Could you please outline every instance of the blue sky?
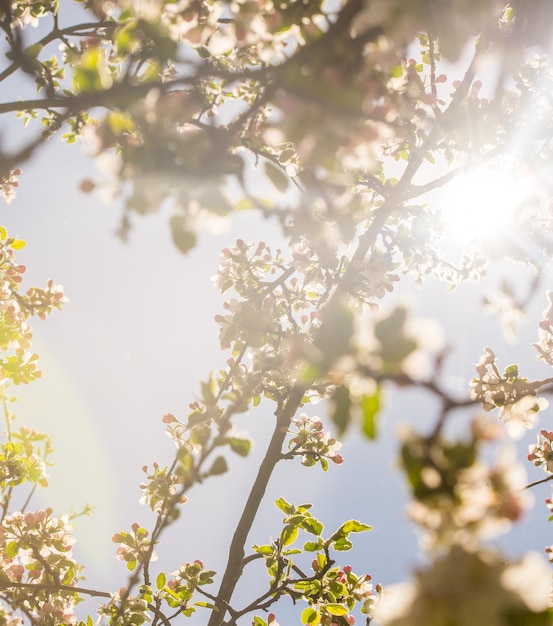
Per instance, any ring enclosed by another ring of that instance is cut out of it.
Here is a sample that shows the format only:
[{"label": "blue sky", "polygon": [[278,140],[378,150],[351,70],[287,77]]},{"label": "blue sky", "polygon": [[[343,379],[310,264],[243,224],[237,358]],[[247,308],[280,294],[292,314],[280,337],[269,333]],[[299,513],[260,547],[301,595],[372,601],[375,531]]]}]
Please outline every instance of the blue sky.
[{"label": "blue sky", "polygon": [[[137,521],[147,526],[152,518],[139,502],[143,464],[170,462],[174,447],[165,435],[161,417],[168,410],[183,418],[199,390],[199,380],[224,363],[228,355],[219,351],[214,315],[220,311],[222,301],[210,279],[216,269],[218,250],[238,237],[279,241],[275,224],[250,216],[234,220],[228,233],[217,236],[202,234],[198,248],[185,258],[172,247],[166,214],[137,218],[129,245],[112,236],[120,216],[120,207],[103,205],[97,197],[84,195],[77,190],[80,179],[93,174],[93,162],[81,156],[78,146],[65,146],[55,137],[24,170],[18,197],[10,206],[2,206],[2,221],[10,233],[29,242],[18,258],[29,267],[24,284],[42,284],[50,277],[63,284],[70,302],[46,322],[35,322],[35,349],[40,355],[44,379],[19,390],[18,421],[54,435],[55,451],[50,487],[35,502],[36,506],[53,505],[60,514],[88,502],[96,507],[91,517],[77,521],[77,552],[87,567],[87,586],[103,589],[117,588],[125,582],[126,567],[115,560],[111,535]],[[417,426],[432,423],[432,404],[423,392],[398,392],[389,388],[383,417],[382,438],[376,443],[366,442],[353,429],[345,439],[343,466],[332,466],[327,474],[287,462],[277,469],[249,543],[262,543],[278,535],[282,516],[272,503],[279,495],[292,502],[314,502],[313,512],[329,530],[351,517],[375,526],[374,531],[356,539],[357,551],[345,560],[384,584],[403,579],[419,558],[416,535],[406,520],[404,482],[396,470],[394,430],[398,422],[407,421]],[[259,409],[241,418],[239,426],[251,431],[257,441],[250,459],[230,458],[230,474],[212,479],[192,491],[179,523],[167,532],[167,547],[160,549],[159,568],[176,569],[180,563],[198,558],[217,571],[224,567],[228,544],[272,426],[272,405],[264,402]],[[444,325],[448,341],[458,346],[448,364],[453,386],[465,386],[473,373],[472,365],[489,344],[504,364],[517,360],[541,376],[531,346],[546,296],[534,303],[532,318],[522,326],[520,344],[506,345],[496,324],[479,306],[483,288],[466,285],[449,294],[444,286],[432,283],[422,290],[407,287],[389,297],[390,304],[408,295],[418,316],[439,318]],[[538,505],[549,494],[546,485],[536,492],[538,508],[527,523],[503,541],[513,555],[524,549],[540,550],[549,542],[545,508]]]}]

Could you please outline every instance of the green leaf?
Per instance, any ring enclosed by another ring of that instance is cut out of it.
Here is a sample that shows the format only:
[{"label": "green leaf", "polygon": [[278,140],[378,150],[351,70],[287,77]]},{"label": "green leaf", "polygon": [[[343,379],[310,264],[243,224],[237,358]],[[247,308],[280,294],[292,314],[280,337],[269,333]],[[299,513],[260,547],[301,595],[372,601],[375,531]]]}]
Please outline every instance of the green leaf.
[{"label": "green leaf", "polygon": [[372,440],[376,439],[377,433],[377,429],[376,418],[380,409],[380,391],[378,388],[373,395],[367,395],[363,396],[360,402],[360,406],[362,413],[362,431],[368,438]]},{"label": "green leaf", "polygon": [[185,254],[191,250],[196,245],[197,237],[193,232],[186,228],[186,218],[179,215],[171,216],[170,223],[171,231],[174,244],[181,252]]},{"label": "green leaf", "polygon": [[3,241],[7,238],[8,234],[7,230],[4,226],[0,226],[0,240]]},{"label": "green leaf", "polygon": [[273,546],[267,545],[263,545],[259,546],[254,544],[253,549],[259,554],[273,554],[274,550]]},{"label": "green leaf", "polygon": [[294,507],[285,501],[284,498],[281,497],[275,501],[275,505],[282,511],[286,514],[289,515],[293,513]]},{"label": "green leaf", "polygon": [[157,575],[156,582],[156,586],[158,590],[162,589],[165,587],[166,581],[166,577],[165,573],[161,572]]},{"label": "green leaf", "polygon": [[26,243],[25,241],[18,239],[14,239],[9,244],[12,249],[16,250],[20,250],[25,247]]},{"label": "green leaf", "polygon": [[321,618],[320,613],[311,607],[307,607],[302,611],[300,619],[302,624],[307,625],[315,626],[319,623]]},{"label": "green leaf", "polygon": [[206,406],[211,406],[216,404],[216,384],[214,380],[212,374],[207,381],[202,381],[201,384],[202,396]]},{"label": "green leaf", "polygon": [[323,524],[318,520],[312,517],[308,517],[303,520],[300,525],[306,531],[317,536],[320,536],[323,530]]},{"label": "green leaf", "polygon": [[374,528],[364,523],[360,522],[356,520],[347,520],[340,528],[344,533],[357,532],[355,533],[369,531],[373,530]]},{"label": "green leaf", "polygon": [[254,616],[252,622],[253,626],[267,626],[267,624],[265,620],[258,616]]},{"label": "green leaf", "polygon": [[341,525],[333,534],[330,539],[333,544],[334,551],[347,551],[352,548],[352,544],[348,537],[349,533],[354,532],[363,532],[372,530],[372,527],[355,520],[349,520]]},{"label": "green leaf", "polygon": [[211,468],[207,474],[211,476],[218,475],[225,473],[228,469],[226,461],[224,457],[220,456],[215,459],[215,460]]},{"label": "green leaf", "polygon": [[336,426],[338,431],[338,436],[342,435],[346,430],[349,424],[351,412],[351,399],[349,389],[342,385],[337,387],[332,396],[330,402],[331,418]]},{"label": "green leaf", "polygon": [[393,66],[390,70],[390,76],[396,78],[398,78],[402,76],[403,72],[403,67],[400,65],[395,65],[397,66]]},{"label": "green leaf", "polygon": [[286,148],[288,149],[283,150],[279,156],[279,162],[281,163],[285,163],[295,156],[296,153],[294,149],[290,148]]},{"label": "green leaf", "polygon": [[375,325],[374,332],[375,336],[381,345],[381,356],[387,366],[396,366],[417,348],[416,342],[405,334],[404,330],[408,311],[403,307],[398,307],[392,311],[388,317],[380,320]]},{"label": "green leaf", "polygon": [[319,542],[309,541],[304,544],[303,548],[305,551],[312,552],[316,551],[320,546]]},{"label": "green leaf", "polygon": [[247,457],[251,449],[252,443],[250,439],[230,438],[229,440],[229,444],[232,450],[238,454],[243,457]]},{"label": "green leaf", "polygon": [[213,579],[216,574],[216,572],[211,570],[205,570],[199,574],[199,584],[202,585],[211,584],[213,583]]},{"label": "green leaf", "polygon": [[334,603],[330,603],[325,606],[326,611],[331,614],[337,616],[344,616],[348,614],[348,609],[340,604]]},{"label": "green leaf", "polygon": [[117,136],[119,136],[125,133],[134,131],[136,127],[133,118],[127,113],[120,111],[110,111],[106,117],[106,121],[113,133]]},{"label": "green leaf", "polygon": [[288,177],[276,166],[268,160],[265,164],[265,172],[267,176],[271,182],[279,192],[284,193],[288,189],[289,181]]},{"label": "green leaf", "polygon": [[212,610],[216,609],[216,605],[215,604],[204,601],[197,601],[199,602],[195,602],[194,605],[195,606],[212,609]]},{"label": "green leaf", "polygon": [[95,46],[84,49],[80,57],[79,62],[75,67],[73,82],[75,90],[82,93],[89,92],[100,91],[111,87],[113,80],[109,73],[109,69],[106,60],[105,49]]},{"label": "green leaf", "polygon": [[289,545],[293,543],[297,537],[298,533],[298,527],[295,525],[286,525],[283,529],[280,535],[280,543],[283,547]]},{"label": "green leaf", "polygon": [[7,544],[6,549],[7,555],[9,558],[13,558],[17,555],[18,551],[18,546],[17,542],[13,541],[12,541]]},{"label": "green leaf", "polygon": [[348,539],[344,537],[342,537],[335,541],[333,548],[336,551],[349,551],[353,546],[352,542]]}]

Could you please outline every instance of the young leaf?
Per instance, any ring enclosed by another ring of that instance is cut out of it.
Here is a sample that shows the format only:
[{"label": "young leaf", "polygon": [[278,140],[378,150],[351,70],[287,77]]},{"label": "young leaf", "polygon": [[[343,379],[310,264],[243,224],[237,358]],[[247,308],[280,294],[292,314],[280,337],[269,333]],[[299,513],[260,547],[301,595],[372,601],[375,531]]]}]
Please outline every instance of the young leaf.
[{"label": "young leaf", "polygon": [[9,244],[12,249],[16,250],[20,250],[25,247],[26,243],[25,241],[18,239],[14,239]]},{"label": "young leaf", "polygon": [[280,535],[280,542],[282,546],[286,546],[292,544],[295,540],[298,534],[298,527],[294,525],[286,525],[283,529]]},{"label": "young leaf", "polygon": [[294,507],[285,501],[284,498],[281,497],[275,501],[275,505],[282,511],[286,514],[289,515],[293,513]]},{"label": "young leaf", "polygon": [[349,520],[342,524],[339,530],[344,533],[348,534],[352,532],[363,532],[372,530],[374,528],[364,523],[360,522],[356,520]]},{"label": "young leaf", "polygon": [[162,572],[160,572],[157,577],[156,580],[156,586],[158,590],[162,589],[165,587],[166,581],[166,575]]},{"label": "young leaf", "polygon": [[213,610],[217,608],[215,604],[204,601],[198,601],[194,603],[194,606],[196,606],[204,608],[208,608]]}]

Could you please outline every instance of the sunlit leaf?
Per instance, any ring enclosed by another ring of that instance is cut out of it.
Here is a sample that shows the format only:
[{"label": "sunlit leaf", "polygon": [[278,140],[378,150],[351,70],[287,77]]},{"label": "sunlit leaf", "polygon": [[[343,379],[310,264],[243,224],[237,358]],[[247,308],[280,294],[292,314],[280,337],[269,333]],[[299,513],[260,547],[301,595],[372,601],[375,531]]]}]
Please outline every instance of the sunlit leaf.
[{"label": "sunlit leaf", "polygon": [[300,618],[301,623],[305,625],[310,625],[315,626],[319,623],[321,618],[319,612],[311,607],[306,607],[302,612]]},{"label": "sunlit leaf", "polygon": [[286,525],[283,529],[280,535],[280,541],[282,546],[286,546],[293,543],[297,537],[298,533],[298,527],[294,525]]},{"label": "sunlit leaf", "polygon": [[345,607],[339,604],[334,603],[330,603],[325,605],[324,605],[327,612],[333,615],[338,616],[343,616],[348,614],[348,609]]}]

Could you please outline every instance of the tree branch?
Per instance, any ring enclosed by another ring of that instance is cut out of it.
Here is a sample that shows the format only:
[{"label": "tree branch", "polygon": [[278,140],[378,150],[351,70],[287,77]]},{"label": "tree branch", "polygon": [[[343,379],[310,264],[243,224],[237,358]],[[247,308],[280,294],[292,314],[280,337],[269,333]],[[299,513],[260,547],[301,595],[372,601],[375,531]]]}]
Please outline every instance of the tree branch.
[{"label": "tree branch", "polygon": [[212,612],[207,626],[221,626],[235,587],[241,575],[244,564],[245,544],[266,489],[268,483],[274,469],[281,457],[281,452],[289,424],[301,404],[305,391],[303,387],[296,387],[290,394],[288,400],[281,410],[276,412],[277,418],[273,433],[242,514],[237,526],[230,546],[227,564],[222,580],[216,603],[217,609]]},{"label": "tree branch", "polygon": [[25,583],[21,582],[10,582],[0,581],[0,590],[19,589],[27,589],[35,591],[50,591],[54,592],[65,591],[73,593],[79,593],[93,597],[102,597],[111,598],[111,593],[96,590],[73,586],[60,584]]}]

